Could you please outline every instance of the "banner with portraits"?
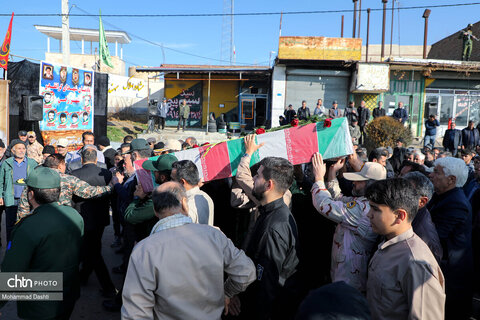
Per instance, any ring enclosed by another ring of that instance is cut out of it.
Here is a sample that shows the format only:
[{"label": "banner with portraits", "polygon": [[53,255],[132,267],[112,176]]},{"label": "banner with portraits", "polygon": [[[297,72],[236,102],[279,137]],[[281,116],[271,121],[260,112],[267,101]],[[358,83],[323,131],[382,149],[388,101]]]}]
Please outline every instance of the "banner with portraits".
[{"label": "banner with portraits", "polygon": [[94,76],[93,71],[41,61],[40,75],[39,94],[44,97],[43,106],[43,121],[40,122],[40,129],[42,132],[49,131],[69,131],[73,130],[88,131],[93,131],[94,109]]}]

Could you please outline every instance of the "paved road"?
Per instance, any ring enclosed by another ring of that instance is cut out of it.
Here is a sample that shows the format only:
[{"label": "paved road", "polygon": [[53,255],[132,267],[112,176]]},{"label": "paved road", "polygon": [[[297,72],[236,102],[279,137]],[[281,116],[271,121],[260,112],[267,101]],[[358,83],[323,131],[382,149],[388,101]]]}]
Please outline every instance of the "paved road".
[{"label": "paved road", "polygon": [[[94,273],[90,277],[88,284],[81,287],[81,297],[77,302],[71,318],[73,320],[88,320],[93,319],[112,320],[116,320],[120,319],[120,312],[112,313],[104,310],[101,304],[104,299],[99,292],[100,286]],[[110,248],[110,245],[114,239],[112,223],[105,230],[102,241],[103,243],[102,252],[107,266],[110,271],[112,267],[117,266],[121,263],[121,255],[114,254],[114,249]],[[0,311],[1,315],[0,320],[6,319],[11,320],[18,320],[16,302],[8,302]],[[122,277],[116,274],[111,273],[112,280],[117,288],[121,286]],[[2,244],[6,243],[4,229],[5,231],[4,213],[2,216]],[[1,259],[3,259],[5,250],[5,246],[3,246],[1,250]]]}]

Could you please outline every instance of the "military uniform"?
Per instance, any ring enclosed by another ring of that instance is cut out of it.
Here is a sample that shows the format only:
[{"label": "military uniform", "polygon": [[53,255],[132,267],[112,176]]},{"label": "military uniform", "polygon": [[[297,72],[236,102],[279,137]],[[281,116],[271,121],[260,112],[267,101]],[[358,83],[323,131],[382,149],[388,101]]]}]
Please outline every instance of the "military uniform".
[{"label": "military uniform", "polygon": [[44,147],[37,141],[33,142],[35,143],[29,144],[27,146],[27,156],[30,158],[32,158],[39,164],[43,163],[43,154],[42,154]]},{"label": "military uniform", "polygon": [[181,123],[183,123],[182,126],[184,132],[185,128],[186,122],[189,117],[190,111],[190,106],[188,105],[182,105],[182,103],[179,107],[179,121],[177,126],[177,130],[179,130],[181,125]]},{"label": "military uniform", "polygon": [[[80,294],[80,289],[78,271],[81,242],[81,238],[83,234],[83,220],[76,210],[70,207],[62,206],[57,203],[48,203],[37,207],[32,214],[18,222],[12,233],[12,240],[8,245],[1,268],[1,272],[63,272],[63,301],[17,301],[17,310],[19,318],[36,319],[52,319],[60,317],[68,318],[72,311],[76,300]],[[33,171],[27,180],[28,186],[40,189],[60,188],[60,175],[52,169],[42,167]]]},{"label": "military uniform", "polygon": [[321,215],[338,224],[337,225],[333,240],[331,263],[331,277],[333,282],[339,281],[343,281],[362,292],[366,291],[367,270],[369,258],[375,250],[374,246],[377,236],[373,231],[368,217],[367,217],[370,207],[368,200],[364,197],[347,197],[342,195],[339,187],[338,180],[334,179],[326,187],[323,181],[319,181],[313,184],[311,191],[314,206]]},{"label": "military uniform", "polygon": [[[60,173],[59,174],[61,179],[60,186],[61,184],[61,190],[59,199],[58,204],[65,206],[72,206],[72,194],[86,199],[101,195],[112,190],[112,186],[92,186],[86,182],[81,180],[76,177],[62,173],[55,169],[52,169]],[[30,206],[28,202],[27,194],[26,190],[24,190],[19,201],[18,209],[17,214],[17,219],[21,219],[32,213],[30,211]]]},{"label": "military uniform", "polygon": [[463,38],[463,44],[462,61],[469,61],[472,52],[473,46],[473,39],[478,40],[473,34],[472,30],[471,29],[472,25],[470,24],[467,28],[460,33],[459,38]]}]

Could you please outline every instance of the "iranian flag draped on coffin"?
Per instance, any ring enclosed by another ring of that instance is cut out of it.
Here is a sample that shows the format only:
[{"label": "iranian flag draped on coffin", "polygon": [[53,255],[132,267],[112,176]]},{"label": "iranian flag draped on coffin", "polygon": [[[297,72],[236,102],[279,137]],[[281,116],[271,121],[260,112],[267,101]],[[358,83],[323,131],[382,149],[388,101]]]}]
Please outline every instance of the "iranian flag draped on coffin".
[{"label": "iranian flag draped on coffin", "polygon": [[[353,147],[346,117],[331,120],[331,127],[324,127],[324,121],[262,134],[255,136],[258,144],[265,143],[252,157],[251,166],[264,158],[273,156],[288,159],[293,165],[311,162],[312,155],[317,152],[321,153],[324,159],[339,157],[354,153]],[[236,175],[238,165],[245,152],[243,137],[215,144],[173,153],[180,160],[191,160],[196,164],[201,178],[205,181],[227,178]],[[159,158],[157,156],[149,159],[153,160]]]}]

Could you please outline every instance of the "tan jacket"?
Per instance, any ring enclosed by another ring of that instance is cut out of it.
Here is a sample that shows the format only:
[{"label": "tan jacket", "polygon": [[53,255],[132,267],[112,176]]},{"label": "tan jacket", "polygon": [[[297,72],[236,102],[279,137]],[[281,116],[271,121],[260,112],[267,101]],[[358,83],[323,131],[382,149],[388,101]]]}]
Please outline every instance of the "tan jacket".
[{"label": "tan jacket", "polygon": [[[231,297],[245,290],[249,284],[255,280],[256,274],[253,262],[240,250],[220,231],[208,225],[190,223],[184,225],[160,231],[151,235],[136,245],[131,255],[123,291],[122,320],[153,319],[193,319],[204,320],[220,319],[224,306],[224,300],[225,296]],[[224,272],[228,277],[224,283]]]},{"label": "tan jacket", "polygon": [[188,203],[188,207],[189,211],[188,213],[190,217],[194,223],[207,224],[213,227],[214,219],[214,204],[212,200],[209,195],[208,195],[197,186],[187,191],[186,191]]},{"label": "tan jacket", "polygon": [[435,258],[426,244],[410,229],[400,235],[380,244],[369,265],[367,288],[367,299],[369,303],[372,319],[380,319],[399,320],[410,319],[433,320],[444,319],[445,295],[445,283],[443,274]]},{"label": "tan jacket", "polygon": [[27,155],[29,158],[33,158],[38,164],[42,164],[43,162],[43,154],[42,154],[44,147],[37,141],[36,141],[32,144],[28,144],[27,149]]}]

